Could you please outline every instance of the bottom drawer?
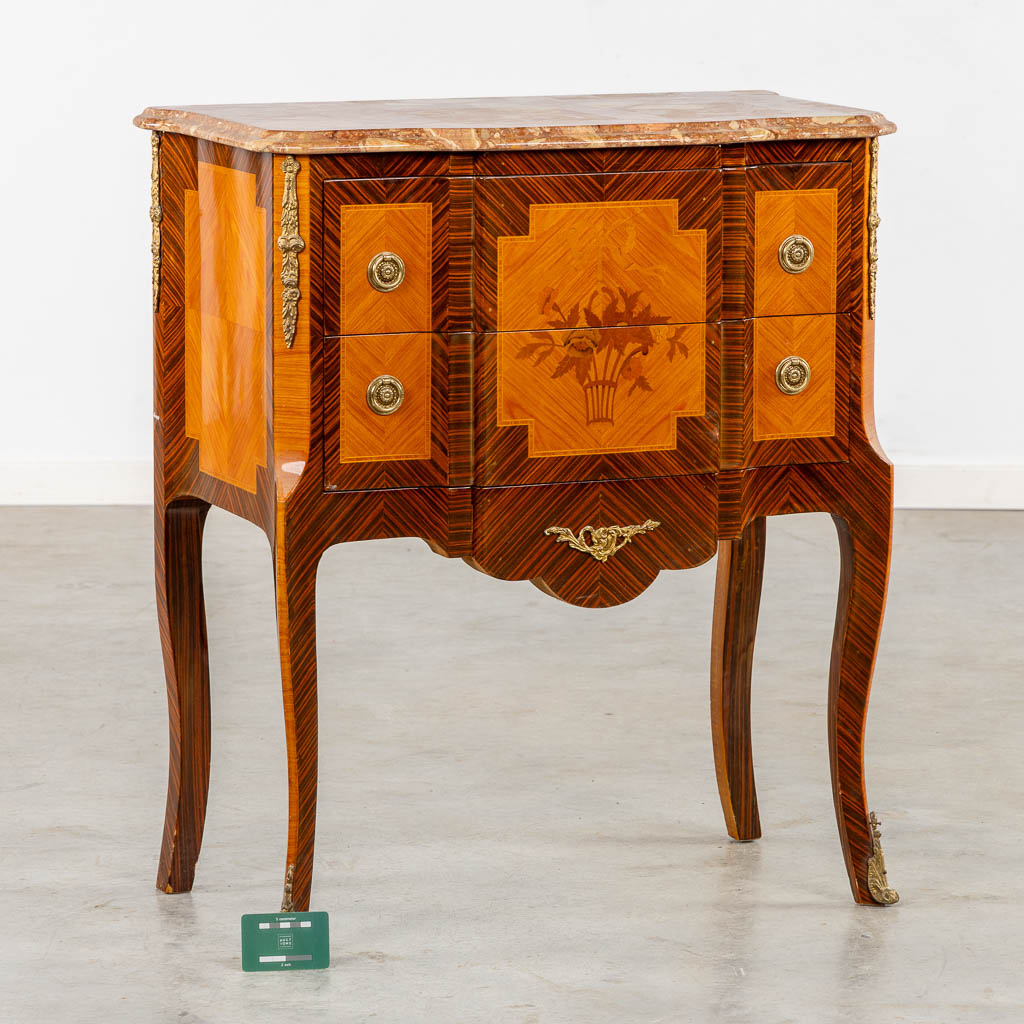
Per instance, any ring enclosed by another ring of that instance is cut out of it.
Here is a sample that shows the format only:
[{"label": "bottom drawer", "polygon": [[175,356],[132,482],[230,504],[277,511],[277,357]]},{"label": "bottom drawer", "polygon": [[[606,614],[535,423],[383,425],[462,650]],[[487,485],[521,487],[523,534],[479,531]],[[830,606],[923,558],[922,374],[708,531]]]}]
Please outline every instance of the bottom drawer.
[{"label": "bottom drawer", "polygon": [[745,466],[846,461],[848,446],[849,386],[852,322],[848,314],[791,316],[756,318],[745,323],[744,440]]},{"label": "bottom drawer", "polygon": [[473,556],[466,561],[487,574],[509,580],[527,579],[548,593],[570,603],[587,607],[608,607],[629,601],[646,589],[661,570],[689,568],[707,561],[717,550],[717,483],[714,474],[685,477],[474,489]]},{"label": "bottom drawer", "polygon": [[441,337],[424,333],[347,336],[324,339],[324,481],[326,490],[351,490],[440,485],[448,484],[447,346]]}]

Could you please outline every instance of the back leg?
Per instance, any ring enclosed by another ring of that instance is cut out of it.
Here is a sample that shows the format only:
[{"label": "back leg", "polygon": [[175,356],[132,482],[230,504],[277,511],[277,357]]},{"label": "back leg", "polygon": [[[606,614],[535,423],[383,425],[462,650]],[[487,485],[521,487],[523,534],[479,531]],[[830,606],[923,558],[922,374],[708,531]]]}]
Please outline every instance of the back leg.
[{"label": "back leg", "polygon": [[168,893],[191,890],[203,835],[210,776],[210,707],[208,649],[201,562],[203,528],[210,505],[197,499],[184,499],[156,509],[155,536],[157,607],[168,698],[170,749],[166,811],[156,887]]}]

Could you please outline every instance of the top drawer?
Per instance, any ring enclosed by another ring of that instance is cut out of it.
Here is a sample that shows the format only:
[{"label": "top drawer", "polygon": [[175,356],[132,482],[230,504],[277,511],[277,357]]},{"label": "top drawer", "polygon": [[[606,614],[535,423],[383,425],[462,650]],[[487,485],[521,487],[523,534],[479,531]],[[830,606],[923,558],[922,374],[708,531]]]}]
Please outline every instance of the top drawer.
[{"label": "top drawer", "polygon": [[540,331],[715,322],[719,317],[721,293],[721,174],[717,169],[637,173],[479,178],[475,184],[475,259],[474,276],[477,329],[485,332]]},{"label": "top drawer", "polygon": [[747,170],[748,278],[747,308],[752,316],[778,316],[842,312],[850,309],[855,297],[854,274],[859,270],[852,251],[852,168],[850,162],[822,164],[781,164],[751,167]]},{"label": "top drawer", "polygon": [[430,177],[367,180],[326,180],[323,187],[324,279],[324,330],[327,335],[360,335],[446,331],[448,314],[449,184],[446,178]]}]

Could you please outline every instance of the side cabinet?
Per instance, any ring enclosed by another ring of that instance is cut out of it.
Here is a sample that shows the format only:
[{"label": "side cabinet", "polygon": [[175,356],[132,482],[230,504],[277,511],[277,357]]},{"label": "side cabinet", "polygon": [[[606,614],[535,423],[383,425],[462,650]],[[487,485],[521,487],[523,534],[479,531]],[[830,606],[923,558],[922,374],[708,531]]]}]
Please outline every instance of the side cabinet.
[{"label": "side cabinet", "polygon": [[892,531],[892,468],[877,445],[872,419],[877,138],[895,128],[878,113],[753,92],[151,108],[135,122],[151,131],[156,585],[170,720],[170,770],[158,886],[168,892],[190,889],[203,832],[210,766],[210,689],[201,573],[203,526],[213,504],[258,523],[272,542],[290,812],[282,910],[308,909],[312,882],[318,766],[316,577],[322,553],[339,542],[412,536],[501,580],[524,580],[577,607],[607,608],[637,597],[665,570],[693,567],[719,554],[711,648],[711,729],[719,791],[729,835],[746,841],[760,836],[750,737],[751,670],[768,516],[828,511],[837,523],[842,566],[828,693],[829,750],[837,823],[854,898],[860,903],[892,904],[875,816],[868,812],[862,767],[867,700],[884,607]]}]

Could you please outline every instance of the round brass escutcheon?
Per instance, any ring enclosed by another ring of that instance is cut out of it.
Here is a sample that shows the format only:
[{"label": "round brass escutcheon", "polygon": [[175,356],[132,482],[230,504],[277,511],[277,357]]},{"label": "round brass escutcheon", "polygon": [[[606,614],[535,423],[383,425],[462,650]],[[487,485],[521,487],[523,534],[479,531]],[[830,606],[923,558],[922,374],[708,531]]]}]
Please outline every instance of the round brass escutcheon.
[{"label": "round brass escutcheon", "polygon": [[379,415],[389,415],[397,411],[404,401],[404,388],[402,384],[396,377],[387,374],[376,377],[369,385],[366,394],[367,404],[373,412]]},{"label": "round brass escutcheon", "polygon": [[370,261],[367,268],[367,276],[370,284],[375,289],[382,292],[389,292],[399,287],[405,277],[405,266],[403,260],[395,253],[385,251],[377,254]]},{"label": "round brass escutcheon", "polygon": [[811,264],[814,257],[814,246],[807,237],[800,235],[792,235],[785,239],[781,244],[778,251],[778,259],[781,266],[787,273],[794,274],[803,273]]},{"label": "round brass escutcheon", "polygon": [[798,356],[791,356],[782,360],[776,368],[775,377],[778,388],[783,394],[794,395],[803,391],[809,383],[811,371],[808,362]]}]

